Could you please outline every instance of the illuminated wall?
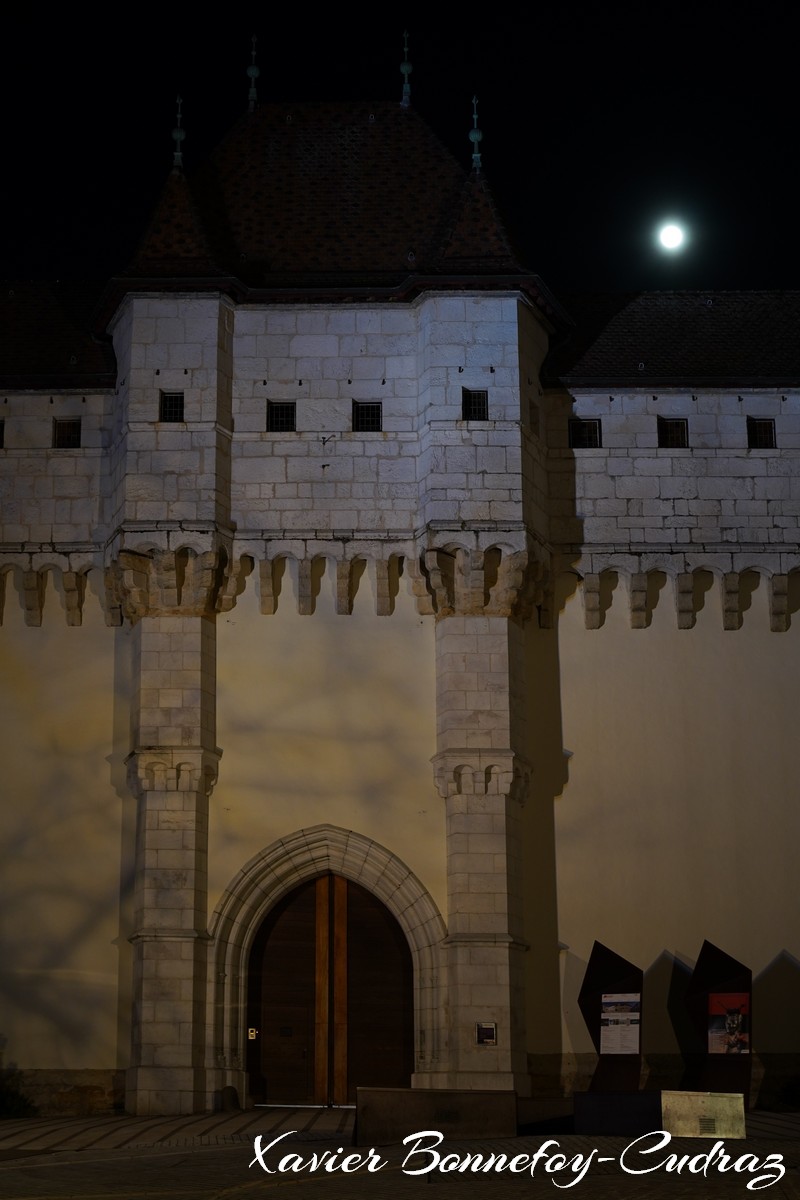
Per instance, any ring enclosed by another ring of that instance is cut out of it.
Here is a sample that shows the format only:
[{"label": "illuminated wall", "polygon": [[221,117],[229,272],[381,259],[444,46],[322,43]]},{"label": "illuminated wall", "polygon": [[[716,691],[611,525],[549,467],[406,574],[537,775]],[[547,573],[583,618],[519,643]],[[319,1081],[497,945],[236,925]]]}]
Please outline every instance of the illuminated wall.
[{"label": "illuminated wall", "polygon": [[[753,969],[755,1049],[800,1051],[791,1013],[798,988],[800,941],[793,888],[784,886],[793,876],[800,823],[792,752],[799,628],[796,624],[783,634],[770,633],[767,587],[764,581],[751,593],[740,631],[723,630],[721,589],[716,582],[707,590],[693,629],[677,630],[671,587],[663,587],[649,629],[631,630],[627,590],[618,583],[601,629],[586,630],[580,591],[564,581],[558,630],[566,782],[555,800],[559,927],[565,983],[563,1009],[565,1051],[587,1052],[592,1046],[577,1004],[577,994],[595,938],[645,970],[644,1050],[656,1054],[678,1050],[667,1009],[670,987],[693,968],[704,938]],[[774,971],[794,961],[794,979],[785,980],[784,1004],[776,1003]]]},{"label": "illuminated wall", "polygon": [[363,577],[351,616],[334,613],[331,576],[322,583],[315,614],[300,616],[288,579],[275,615],[259,613],[257,589],[252,580],[233,611],[218,619],[218,739],[223,750],[219,781],[211,798],[209,908],[213,909],[222,890],[248,859],[275,840],[302,828],[327,822],[359,833],[391,849],[419,878],[445,913],[444,820],[441,801],[434,788],[430,759],[435,750],[433,621],[419,617],[402,581],[394,615],[376,617],[369,579]]},{"label": "illuminated wall", "polygon": [[126,929],[120,927],[125,890],[123,829],[130,801],[124,793],[123,745],[127,740],[128,712],[124,669],[115,672],[115,652],[124,663],[127,631],[107,629],[96,594],[87,595],[82,627],[66,627],[61,599],[51,579],[47,588],[42,628],[26,627],[16,587],[8,580],[0,645],[0,757],[3,763],[3,801],[0,816],[0,1034],[7,1039],[5,1058],[25,1067],[108,1068],[127,1061],[129,995],[118,991],[120,960],[127,961]]}]

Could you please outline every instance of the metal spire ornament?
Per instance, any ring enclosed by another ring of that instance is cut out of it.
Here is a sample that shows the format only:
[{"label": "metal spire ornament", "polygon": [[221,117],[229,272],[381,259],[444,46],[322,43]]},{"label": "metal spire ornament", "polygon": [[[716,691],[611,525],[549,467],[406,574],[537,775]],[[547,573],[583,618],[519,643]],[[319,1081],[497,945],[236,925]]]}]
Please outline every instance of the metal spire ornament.
[{"label": "metal spire ornament", "polygon": [[410,89],[409,76],[413,69],[412,65],[408,60],[408,32],[404,30],[404,60],[399,67],[404,79],[402,92],[401,107],[407,108],[410,107]]},{"label": "metal spire ornament", "polygon": [[255,61],[256,57],[256,49],[257,37],[252,35],[251,64],[247,69],[247,75],[250,80],[250,86],[248,94],[248,110],[250,113],[254,112],[257,102],[257,96],[256,81],[260,75],[260,71]]},{"label": "metal spire ornament", "polygon": [[478,101],[476,96],[473,96],[473,128],[469,133],[469,139],[473,145],[472,163],[473,169],[479,171],[481,168],[481,156],[479,148],[483,136],[481,131],[478,127],[477,105]]},{"label": "metal spire ornament", "polygon": [[183,163],[181,146],[185,136],[185,132],[182,127],[182,99],[180,95],[176,99],[177,107],[177,112],[176,125],[172,132],[172,136],[175,143],[175,148],[173,156],[173,169],[178,171],[182,170]]}]

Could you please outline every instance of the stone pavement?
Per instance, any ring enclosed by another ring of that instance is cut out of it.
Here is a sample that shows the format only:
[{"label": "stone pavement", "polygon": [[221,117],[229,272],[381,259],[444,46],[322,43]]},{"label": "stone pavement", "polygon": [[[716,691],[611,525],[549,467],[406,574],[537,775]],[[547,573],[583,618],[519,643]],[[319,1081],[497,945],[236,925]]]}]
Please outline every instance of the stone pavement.
[{"label": "stone pavement", "polygon": [[[510,1139],[447,1141],[429,1151],[401,1145],[377,1148],[376,1157],[350,1173],[309,1168],[312,1155],[337,1154],[334,1164],[354,1153],[367,1160],[369,1147],[351,1147],[354,1112],[350,1109],[261,1109],[245,1112],[157,1119],[124,1117],[7,1120],[0,1123],[0,1200],[161,1200],[168,1197],[190,1200],[253,1200],[265,1194],[293,1200],[414,1197],[430,1200],[556,1196],[553,1185],[593,1200],[641,1200],[662,1196],[671,1200],[701,1200],[751,1195],[755,1183],[772,1198],[800,1200],[800,1115],[749,1114],[747,1139],[724,1143],[724,1152],[731,1156],[727,1172],[717,1170],[718,1156],[703,1175],[697,1155],[709,1155],[715,1139],[677,1139],[649,1157],[624,1150],[634,1139],[542,1132]],[[264,1171],[254,1156],[253,1139],[260,1134],[262,1149],[283,1133],[287,1135],[263,1159],[274,1173]],[[490,1162],[487,1171],[472,1172],[470,1155],[505,1155]],[[770,1155],[778,1155],[785,1170],[781,1180],[768,1182],[774,1173],[764,1166]],[[302,1172],[276,1170],[285,1154],[307,1163]],[[680,1171],[666,1169],[669,1155],[695,1157],[693,1173],[687,1160]],[[533,1157],[539,1150],[541,1157],[533,1170],[520,1156]],[[435,1162],[434,1152],[442,1156],[435,1169],[411,1175]],[[647,1175],[630,1172],[656,1166]],[[515,1172],[507,1165],[516,1155]]]}]

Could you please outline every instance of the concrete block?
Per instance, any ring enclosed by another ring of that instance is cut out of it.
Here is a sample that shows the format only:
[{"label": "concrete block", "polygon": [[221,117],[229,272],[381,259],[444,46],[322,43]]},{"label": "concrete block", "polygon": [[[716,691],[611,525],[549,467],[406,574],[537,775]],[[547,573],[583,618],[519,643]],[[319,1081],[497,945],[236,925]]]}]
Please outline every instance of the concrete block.
[{"label": "concrete block", "polygon": [[576,1092],[574,1096],[575,1132],[579,1134],[623,1136],[663,1130],[680,1137],[745,1138],[744,1096],[740,1093],[719,1093],[684,1091],[639,1092]]}]

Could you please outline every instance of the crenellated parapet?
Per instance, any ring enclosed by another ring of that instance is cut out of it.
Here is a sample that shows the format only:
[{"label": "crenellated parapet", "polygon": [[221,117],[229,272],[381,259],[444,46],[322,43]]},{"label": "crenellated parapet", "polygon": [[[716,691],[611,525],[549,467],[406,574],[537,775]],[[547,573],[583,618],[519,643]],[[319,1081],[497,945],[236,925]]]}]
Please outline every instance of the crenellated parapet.
[{"label": "crenellated parapet", "polygon": [[87,592],[87,574],[92,568],[103,571],[102,601],[107,626],[116,626],[154,616],[209,616],[232,609],[252,577],[263,615],[276,614],[281,603],[295,604],[299,615],[314,615],[323,587],[332,589],[335,613],[348,616],[370,594],[377,616],[391,616],[402,586],[410,590],[420,614],[443,618],[454,615],[513,616],[524,621],[537,608],[541,625],[548,624],[551,607],[549,571],[546,554],[536,545],[521,548],[505,545],[422,544],[413,540],[361,541],[353,539],[333,541],[303,539],[277,542],[235,542],[209,549],[198,546],[149,545],[114,547],[103,561],[99,554],[87,560],[66,555],[39,565],[28,556],[10,561],[0,573],[0,621],[9,569],[18,575],[17,589],[27,625],[41,626],[50,572],[57,578],[67,625],[80,625]]},{"label": "crenellated parapet", "polygon": [[767,590],[770,631],[785,632],[790,628],[792,615],[800,609],[800,563],[780,562],[777,571],[745,565],[733,570],[730,558],[724,563],[707,563],[687,569],[685,563],[662,562],[645,570],[631,570],[629,563],[616,562],[584,573],[571,572],[580,582],[585,627],[593,631],[602,627],[612,603],[626,602],[630,629],[647,629],[651,624],[656,606],[671,602],[674,609],[676,626],[681,631],[695,628],[698,613],[710,604],[717,607],[721,627],[728,632],[741,629],[756,589],[763,587]]},{"label": "crenellated parapet", "polygon": [[335,612],[340,615],[351,614],[365,574],[370,574],[377,616],[392,615],[404,568],[405,554],[389,552],[385,557],[368,557],[357,548],[352,554],[340,557],[332,557],[316,548],[311,548],[309,553],[298,557],[296,549],[291,553],[282,553],[258,561],[258,581],[261,613],[268,615],[276,614],[282,593],[286,586],[287,569],[292,565],[296,573],[296,602],[299,615],[310,615],[314,613],[326,574],[332,569]]},{"label": "crenellated parapet", "polygon": [[[250,564],[244,559],[233,560],[224,545],[211,550],[184,546],[174,549],[169,547],[121,548],[115,546],[112,551],[50,553],[46,552],[5,554],[0,557],[0,624],[12,591],[16,591],[27,626],[41,627],[44,613],[61,608],[68,626],[81,626],[89,589],[89,574],[96,571],[103,584],[98,588],[107,626],[121,626],[126,619],[133,624],[145,615],[207,615],[230,610],[242,590]],[[58,593],[55,603],[47,594],[51,591]]]},{"label": "crenellated parapet", "polygon": [[332,581],[335,611],[341,615],[350,614],[367,581],[372,592],[377,616],[392,615],[404,575],[420,615],[434,615],[437,619],[457,615],[513,616],[523,621],[537,608],[540,624],[548,625],[551,611],[549,557],[543,547],[523,539],[522,546],[491,541],[498,535],[487,533],[467,544],[449,540],[389,540],[376,542],[307,540],[258,546],[243,544],[244,556],[255,565],[262,614],[274,615],[284,594],[292,588],[299,615],[313,615],[327,575]]},{"label": "crenellated parapet", "polygon": [[475,615],[513,617],[520,620],[527,620],[537,607],[542,625],[548,624],[551,606],[549,602],[549,569],[545,552],[532,543],[521,548],[493,545],[469,546],[450,544],[427,548],[408,565],[419,614],[433,614],[438,619],[454,616]]},{"label": "crenellated parapet", "polygon": [[144,552],[122,550],[107,566],[105,575],[107,612],[110,624],[121,624],[124,618],[133,623],[146,616],[202,616],[230,610],[243,586],[246,566],[241,560],[231,560],[224,548],[197,551],[183,547],[177,550],[161,549]]},{"label": "crenellated parapet", "polygon": [[52,607],[61,609],[68,626],[77,627],[82,624],[84,607],[88,588],[88,574],[97,564],[91,556],[81,552],[73,554],[4,554],[0,560],[0,625],[12,594],[15,590],[27,627],[41,627],[47,599],[48,588],[53,588],[59,595]]},{"label": "crenellated parapet", "polygon": [[[676,555],[588,554],[576,564],[564,558],[551,569],[548,550],[532,539],[522,546],[489,540],[498,535],[487,533],[470,544],[448,540],[328,541],[232,542],[209,549],[198,546],[117,548],[113,558],[79,551],[60,554],[4,554],[0,563],[0,625],[15,599],[28,626],[37,627],[59,613],[68,626],[81,626],[87,603],[101,601],[109,627],[136,622],[146,616],[209,616],[230,611],[248,585],[257,588],[261,613],[274,615],[282,602],[294,605],[301,615],[314,615],[324,588],[332,594],[335,613],[349,616],[357,605],[371,602],[377,615],[391,616],[401,589],[409,589],[419,613],[440,620],[455,616],[500,616],[522,621],[536,619],[540,628],[551,628],[555,579],[570,575],[580,587],[586,629],[601,629],[611,605],[625,604],[631,629],[648,629],[656,606],[671,605],[678,630],[694,629],[699,612],[710,605],[718,609],[721,628],[732,632],[744,626],[756,588],[767,590],[770,631],[785,632],[800,609],[800,555],[774,555],[767,561],[742,554],[709,557]],[[102,573],[102,588],[89,585],[92,571]]]},{"label": "crenellated parapet", "polygon": [[478,797],[483,796],[506,797],[520,805],[524,804],[529,793],[533,766],[524,758],[511,750],[477,750],[468,748],[450,750],[438,753],[432,760],[436,787],[443,800],[447,801],[456,796]]}]

